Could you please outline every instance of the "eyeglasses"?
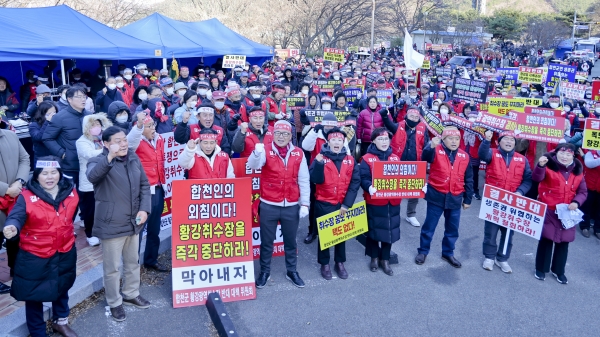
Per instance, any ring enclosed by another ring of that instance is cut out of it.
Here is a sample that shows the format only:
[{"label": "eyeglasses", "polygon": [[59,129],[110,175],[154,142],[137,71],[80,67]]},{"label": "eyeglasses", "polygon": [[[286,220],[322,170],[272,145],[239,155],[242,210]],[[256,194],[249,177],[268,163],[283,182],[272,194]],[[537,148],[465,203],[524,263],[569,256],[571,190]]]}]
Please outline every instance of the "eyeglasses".
[{"label": "eyeglasses", "polygon": [[83,95],[79,95],[71,97],[75,99],[83,100],[87,99],[87,96]]},{"label": "eyeglasses", "polygon": [[390,140],[390,138],[388,137],[378,137],[374,140],[376,140],[380,142],[389,142]]},{"label": "eyeglasses", "polygon": [[291,136],[291,133],[287,132],[274,132],[274,136],[277,137],[282,137],[286,138]]}]

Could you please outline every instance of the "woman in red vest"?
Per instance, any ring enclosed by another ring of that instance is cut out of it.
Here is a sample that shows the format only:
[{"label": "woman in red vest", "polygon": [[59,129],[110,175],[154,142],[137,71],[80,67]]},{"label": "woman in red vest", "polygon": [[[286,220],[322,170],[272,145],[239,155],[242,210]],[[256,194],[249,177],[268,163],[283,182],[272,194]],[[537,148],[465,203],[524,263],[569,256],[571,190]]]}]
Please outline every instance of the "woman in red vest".
[{"label": "woman in red vest", "polygon": [[20,238],[20,251],[16,259],[12,288],[10,294],[19,301],[25,301],[27,326],[32,337],[46,336],[46,324],[43,312],[43,302],[52,302],[53,319],[51,328],[64,336],[77,336],[68,324],[69,309],[68,300],[68,291],[74,283],[76,276],[76,266],[77,256],[73,226],[73,220],[79,200],[77,193],[71,180],[64,178],[57,158],[52,156],[38,158],[31,180],[27,184],[27,189],[23,190],[6,221],[3,232],[7,239]]},{"label": "woman in red vest", "polygon": [[372,272],[376,272],[379,265],[387,275],[392,276],[394,272],[389,265],[390,254],[392,244],[400,239],[400,207],[401,199],[373,199],[372,196],[377,192],[376,188],[372,185],[372,174],[374,162],[379,161],[395,161],[400,162],[400,157],[394,154],[390,146],[390,142],[392,135],[385,127],[375,128],[370,138],[371,142],[366,153],[363,157],[363,163],[367,163],[360,166],[360,172],[361,186],[364,192],[363,194],[367,207],[367,214],[369,230],[367,234],[365,249],[365,255],[371,256],[370,269]]},{"label": "woman in red vest", "polygon": [[574,158],[575,152],[575,145],[568,143],[560,143],[555,150],[540,157],[539,161],[532,174],[532,180],[539,182],[538,191],[538,200],[548,205],[543,226],[542,235],[538,244],[536,256],[536,266],[535,277],[540,280],[544,280],[547,272],[551,271],[559,283],[564,284],[568,283],[565,273],[565,267],[567,259],[569,242],[575,241],[575,226],[568,229],[563,228],[561,221],[555,212],[557,204],[568,204],[568,210],[575,210],[581,206],[586,199],[588,194],[586,183],[583,177],[583,166],[580,161]]},{"label": "woman in red vest", "polygon": [[584,214],[583,222],[580,223],[580,228],[584,237],[590,237],[590,230],[591,226],[590,221],[594,219],[594,235],[600,240],[600,207],[598,207],[600,200],[600,151],[596,150],[588,150],[584,157],[584,164],[585,180],[588,191],[588,196],[582,207]]},{"label": "woman in red vest", "polygon": [[228,154],[222,151],[217,144],[218,134],[215,130],[207,128],[201,130],[197,139],[190,139],[187,144],[184,150],[180,155],[178,159],[178,164],[183,168],[188,170],[188,179],[203,179],[226,178],[235,178],[233,167]]},{"label": "woman in red vest", "polygon": [[[337,127],[326,133],[327,143],[322,146],[320,153],[316,156],[309,169],[312,183],[316,185],[315,202],[315,213],[313,217],[317,218],[339,210],[342,217],[354,203],[360,184],[360,178],[358,168],[354,159],[345,145],[346,134]],[[334,268],[338,276],[342,279],[347,279],[348,275],[343,264],[346,260],[345,241],[335,245]],[[329,248],[322,250],[318,244],[318,261],[321,265],[321,276],[327,280],[332,280],[332,274],[329,266],[330,258]]]},{"label": "woman in red vest", "polygon": [[433,138],[423,151],[422,159],[430,163],[430,169],[425,198],[427,202],[427,215],[421,230],[420,243],[417,256],[415,258],[415,263],[420,265],[424,263],[429,252],[432,239],[439,220],[443,213],[445,219],[445,229],[442,244],[442,258],[455,268],[460,268],[461,264],[454,256],[455,243],[459,235],[459,229],[461,206],[465,210],[469,208],[472,200],[473,190],[473,172],[470,166],[470,160],[468,154],[459,148],[461,137],[459,130],[455,127],[446,127],[443,131],[441,140],[437,137]]}]

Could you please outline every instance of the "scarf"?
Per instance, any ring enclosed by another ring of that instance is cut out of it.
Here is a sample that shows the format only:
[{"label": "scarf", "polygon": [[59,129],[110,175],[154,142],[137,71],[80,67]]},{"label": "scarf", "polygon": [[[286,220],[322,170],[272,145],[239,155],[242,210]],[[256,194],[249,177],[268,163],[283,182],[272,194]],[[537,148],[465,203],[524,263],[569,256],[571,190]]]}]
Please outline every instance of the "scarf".
[{"label": "scarf", "polygon": [[276,144],[274,143],[275,148],[277,149],[279,154],[282,158],[286,158],[289,148],[289,143],[288,145],[284,147],[280,147]]}]

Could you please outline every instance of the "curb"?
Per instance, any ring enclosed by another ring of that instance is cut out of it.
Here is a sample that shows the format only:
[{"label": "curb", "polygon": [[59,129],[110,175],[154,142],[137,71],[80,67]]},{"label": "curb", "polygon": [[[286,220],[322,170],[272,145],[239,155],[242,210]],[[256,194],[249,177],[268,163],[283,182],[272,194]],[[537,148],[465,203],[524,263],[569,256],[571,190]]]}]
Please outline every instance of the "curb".
[{"label": "curb", "polygon": [[[71,308],[80,303],[96,292],[103,288],[103,265],[102,263],[85,272],[77,277],[73,286],[69,291],[69,307]],[[0,337],[27,337],[29,333],[26,323],[25,312],[25,307],[23,306],[7,316],[0,319]],[[161,241],[159,249],[159,255],[171,248],[171,229],[169,228],[161,231],[160,236]],[[51,303],[44,302],[44,319],[48,321],[51,317]],[[144,251],[140,250],[141,257]]]}]

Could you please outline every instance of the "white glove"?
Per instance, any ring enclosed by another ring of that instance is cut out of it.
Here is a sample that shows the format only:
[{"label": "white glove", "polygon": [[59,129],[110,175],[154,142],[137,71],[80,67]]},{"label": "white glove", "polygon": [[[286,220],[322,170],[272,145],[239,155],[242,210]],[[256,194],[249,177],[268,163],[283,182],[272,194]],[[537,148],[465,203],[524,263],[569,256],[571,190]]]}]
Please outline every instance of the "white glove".
[{"label": "white glove", "polygon": [[264,153],[265,149],[264,151],[264,144],[260,143],[259,143],[255,145],[255,147],[254,151],[258,153]]},{"label": "white glove", "polygon": [[422,190],[425,194],[427,191],[427,186],[428,186],[426,183],[422,189]]},{"label": "white glove", "polygon": [[357,139],[357,143],[360,144],[361,144],[361,139]]},{"label": "white glove", "polygon": [[362,93],[360,92],[358,92],[356,96],[358,98],[356,99],[361,99],[362,97]]},{"label": "white glove", "polygon": [[299,217],[302,218],[306,217],[309,213],[309,208],[306,206],[301,206],[299,213]]},{"label": "white glove", "polygon": [[284,118],[285,116],[281,113],[277,113],[275,116],[276,119],[280,120]]},{"label": "white glove", "polygon": [[207,99],[210,100],[212,99],[212,92],[210,91],[208,91],[206,95]]},{"label": "white glove", "polygon": [[371,185],[368,190],[370,195],[372,196],[378,191]]}]

